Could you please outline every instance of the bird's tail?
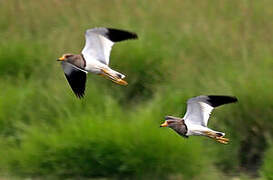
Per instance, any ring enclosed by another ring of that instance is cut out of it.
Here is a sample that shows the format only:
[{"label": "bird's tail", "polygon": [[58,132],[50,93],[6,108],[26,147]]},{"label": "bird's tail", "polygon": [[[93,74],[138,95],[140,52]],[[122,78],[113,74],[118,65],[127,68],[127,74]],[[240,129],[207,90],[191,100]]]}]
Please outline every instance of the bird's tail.
[{"label": "bird's tail", "polygon": [[225,133],[216,131],[213,132],[219,137],[221,137],[225,136]]},{"label": "bird's tail", "polygon": [[112,72],[110,73],[115,74],[115,76],[121,79],[125,79],[123,78],[127,77],[123,74],[116,71],[112,69],[111,70]]}]

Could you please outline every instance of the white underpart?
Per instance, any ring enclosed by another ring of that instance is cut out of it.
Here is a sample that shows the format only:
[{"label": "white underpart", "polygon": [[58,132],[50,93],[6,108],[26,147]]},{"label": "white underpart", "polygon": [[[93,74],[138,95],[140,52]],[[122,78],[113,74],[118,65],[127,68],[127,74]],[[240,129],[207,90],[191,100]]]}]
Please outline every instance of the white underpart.
[{"label": "white underpart", "polygon": [[[101,69],[107,69],[107,70],[111,69],[111,68],[104,64],[99,61],[93,60],[95,61],[88,61],[86,60],[86,65],[85,70],[87,70],[87,71],[95,74],[99,74],[101,73]],[[84,58],[86,59],[88,58]]]},{"label": "white underpart", "polygon": [[203,127],[205,126],[198,125],[191,123],[186,123],[185,121],[186,127],[187,125],[188,130],[186,135],[189,136],[193,135],[198,136],[202,136],[204,131],[214,131],[210,129],[207,127]]},{"label": "white underpart", "polygon": [[224,136],[224,133],[212,130],[211,129],[207,127],[208,121],[210,114],[214,108],[208,104],[209,102],[207,101],[208,97],[206,96],[199,96],[189,99],[187,102],[187,110],[185,115],[183,118],[188,129],[188,131],[186,135],[190,136],[191,135],[205,135],[201,132],[208,131],[210,131],[216,133],[222,133]]},{"label": "white underpart", "polygon": [[223,137],[224,135],[225,137],[225,133],[213,130],[207,127],[203,126],[190,123],[186,123],[185,121],[186,127],[187,125],[188,130],[186,135],[189,136],[193,136],[191,135],[197,136],[201,136],[205,135],[204,132],[205,131],[209,131],[215,133],[221,133]]},{"label": "white underpart", "polygon": [[108,71],[106,72],[108,72],[113,75],[120,75],[121,79],[125,78],[126,76],[112,69],[108,66],[104,64],[99,62],[99,61],[92,61],[88,63],[86,63],[86,65],[85,70],[92,73],[97,74],[103,73],[102,72],[101,70],[103,69]]}]

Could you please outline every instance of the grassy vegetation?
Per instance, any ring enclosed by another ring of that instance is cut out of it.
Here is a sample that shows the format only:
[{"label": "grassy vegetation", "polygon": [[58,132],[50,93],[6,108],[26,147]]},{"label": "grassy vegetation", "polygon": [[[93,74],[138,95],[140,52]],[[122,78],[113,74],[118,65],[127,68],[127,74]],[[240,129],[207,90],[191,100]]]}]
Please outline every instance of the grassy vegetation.
[{"label": "grassy vegetation", "polygon": [[[260,175],[265,179],[272,178],[273,95],[273,70],[272,5],[271,0],[249,1],[224,0],[184,1],[171,0],[167,2],[162,0],[150,1],[141,0],[137,1],[66,0],[37,1],[33,0],[23,1],[0,1],[0,155],[0,171],[2,176],[53,178],[105,177],[110,178],[189,179],[228,179],[232,176],[237,176],[243,179],[253,178]],[[82,100],[76,99],[66,81],[60,66],[55,60],[65,52],[79,53],[84,44],[84,33],[85,29],[99,26],[126,29],[139,33],[139,40],[124,42],[114,46],[111,56],[111,67],[127,75],[129,87],[122,87],[94,75],[88,76],[86,98]],[[186,111],[186,99],[201,94],[224,94],[238,96],[239,103],[225,106],[214,111],[209,126],[220,131],[224,131],[231,140],[230,144],[225,146],[205,138],[197,137],[183,139],[170,130],[158,128],[165,115],[173,115],[180,116]]]},{"label": "grassy vegetation", "polygon": [[261,169],[261,173],[264,179],[271,179],[269,180],[273,179],[272,169],[273,163],[272,165],[273,159],[273,149],[271,145],[271,148],[268,149],[265,155],[264,162],[264,163]]}]

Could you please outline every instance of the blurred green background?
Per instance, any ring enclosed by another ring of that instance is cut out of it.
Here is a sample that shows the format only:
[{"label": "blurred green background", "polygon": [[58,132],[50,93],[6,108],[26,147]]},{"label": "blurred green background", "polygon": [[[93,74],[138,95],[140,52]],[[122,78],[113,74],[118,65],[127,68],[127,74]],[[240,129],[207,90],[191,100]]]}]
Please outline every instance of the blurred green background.
[{"label": "blurred green background", "polygon": [[[85,178],[130,179],[235,179],[273,179],[273,68],[273,38],[272,34],[273,0],[252,1],[248,0],[204,0],[200,1],[190,0],[138,0],[134,1],[124,0],[40,0],[0,0],[0,165],[0,177],[4,179],[20,179],[24,178],[43,179],[76,179]],[[87,81],[86,97],[82,100],[77,99],[71,90],[56,59],[64,53],[79,53],[84,45],[84,33],[86,29],[94,27],[108,27],[124,29],[136,32],[139,36],[139,40],[122,42],[113,47],[110,64],[112,68],[127,75],[128,87],[122,87],[100,77],[90,74]],[[221,94],[238,96],[239,103],[221,107],[214,111],[209,124],[211,128],[224,132],[231,141],[229,145],[222,145],[207,138],[197,137],[183,139],[168,128],[158,128],[165,115],[182,116],[186,109],[186,99],[203,94]]]}]

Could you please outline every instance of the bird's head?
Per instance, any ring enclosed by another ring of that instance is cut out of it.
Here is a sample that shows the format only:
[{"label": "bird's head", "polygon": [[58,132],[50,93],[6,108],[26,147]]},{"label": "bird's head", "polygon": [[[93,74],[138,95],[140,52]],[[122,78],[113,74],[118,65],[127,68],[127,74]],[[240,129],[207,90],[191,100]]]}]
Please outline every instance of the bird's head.
[{"label": "bird's head", "polygon": [[58,58],[57,61],[65,61],[70,62],[74,60],[75,59],[75,55],[71,54],[63,54],[62,57]]},{"label": "bird's head", "polygon": [[85,65],[85,61],[83,57],[84,56],[82,56],[78,54],[64,54],[63,56],[57,59],[57,61],[66,62],[67,62],[76,66],[82,69],[83,69]]},{"label": "bird's head", "polygon": [[171,116],[166,116],[165,118],[165,122],[160,125],[160,127],[167,127],[174,128],[180,125],[181,125],[181,124],[183,120],[183,119],[177,117]]},{"label": "bird's head", "polygon": [[176,120],[164,120],[166,121],[159,126],[162,127],[168,127],[173,128],[179,124],[180,122]]}]

